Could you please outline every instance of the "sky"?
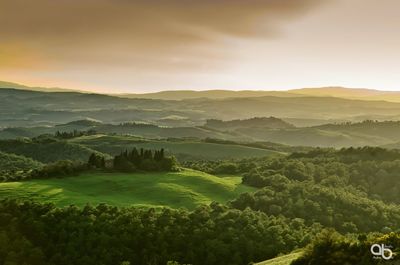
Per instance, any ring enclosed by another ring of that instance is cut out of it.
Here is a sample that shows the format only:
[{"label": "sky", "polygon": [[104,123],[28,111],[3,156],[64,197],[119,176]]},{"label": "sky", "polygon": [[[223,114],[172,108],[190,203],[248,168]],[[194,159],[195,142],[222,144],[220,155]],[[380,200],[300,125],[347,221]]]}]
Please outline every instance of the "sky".
[{"label": "sky", "polygon": [[20,83],[33,86],[61,87],[105,93],[141,93],[165,90],[199,90],[220,89],[243,90],[282,90],[307,87],[337,86],[386,90],[400,90],[400,15],[400,1],[396,0],[81,0],[0,0],[0,80]]}]

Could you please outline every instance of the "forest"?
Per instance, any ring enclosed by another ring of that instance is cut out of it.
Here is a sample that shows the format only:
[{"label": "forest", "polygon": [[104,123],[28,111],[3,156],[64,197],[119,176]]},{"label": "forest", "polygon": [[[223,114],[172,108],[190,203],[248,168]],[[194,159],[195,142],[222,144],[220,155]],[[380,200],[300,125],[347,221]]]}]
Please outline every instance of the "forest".
[{"label": "forest", "polygon": [[191,212],[183,209],[175,210],[166,208],[160,211],[152,209],[125,208],[103,205],[92,206],[88,205],[82,208],[72,206],[60,209],[48,204],[2,200],[0,204],[0,264],[30,264],[34,265],[55,264],[59,265],[84,264],[165,264],[169,261],[178,261],[183,264],[245,264],[252,260],[264,260],[307,244],[320,227],[308,227],[298,220],[289,220],[283,217],[268,216],[263,213],[248,210],[240,211],[218,204],[200,207]]},{"label": "forest", "polygon": [[[199,206],[194,210],[166,208],[158,209],[129,208],[103,204],[93,206],[89,204],[82,208],[74,206],[59,208],[52,204],[16,199],[3,199],[0,204],[1,210],[0,264],[168,264],[245,264],[269,259],[281,254],[304,248],[303,255],[292,264],[320,264],[321,259],[336,259],[335,248],[342,249],[343,260],[355,259],[355,251],[362,252],[364,247],[374,240],[385,242],[397,242],[400,222],[400,211],[398,195],[400,187],[397,177],[400,167],[400,155],[399,151],[375,147],[344,148],[340,149],[324,148],[300,148],[291,153],[254,158],[214,160],[188,160],[180,163],[172,156],[167,155],[164,148],[154,150],[134,147],[113,155],[92,151],[86,160],[61,160],[45,163],[41,153],[30,153],[27,146],[46,146],[61,141],[42,136],[25,142],[14,141],[12,145],[5,142],[0,144],[7,152],[14,148],[15,153],[2,153],[1,160],[3,167],[3,181],[77,177],[87,171],[124,172],[130,173],[139,172],[175,171],[181,168],[189,168],[222,176],[235,174],[242,176],[243,185],[254,187],[256,191],[243,193],[225,204],[217,203]],[[72,135],[63,137],[70,139],[89,136],[74,131]],[[58,156],[64,156],[62,149],[58,149]],[[19,180],[13,172],[21,172]],[[31,159],[21,154],[33,154]],[[332,251],[321,253],[323,248]],[[222,140],[221,145],[231,144]],[[92,149],[81,147],[85,152]],[[62,146],[68,146],[68,142],[63,142]],[[220,141],[211,140],[215,144]]]}]

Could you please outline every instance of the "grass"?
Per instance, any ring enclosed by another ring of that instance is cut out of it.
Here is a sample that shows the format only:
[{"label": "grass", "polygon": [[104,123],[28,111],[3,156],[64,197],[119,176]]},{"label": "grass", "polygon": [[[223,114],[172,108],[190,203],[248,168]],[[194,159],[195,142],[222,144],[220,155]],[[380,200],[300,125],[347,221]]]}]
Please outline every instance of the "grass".
[{"label": "grass", "polygon": [[78,206],[82,206],[88,203],[95,205],[101,203],[105,203],[118,206],[132,206],[155,207],[168,206],[174,208],[184,207],[192,209],[201,204],[208,204],[213,201],[223,203],[236,197],[241,193],[254,190],[252,188],[241,184],[241,178],[237,176],[218,177],[194,170],[185,169],[181,172],[161,173],[103,173],[93,172],[81,174],[80,176],[55,179],[32,180],[21,182],[0,183],[0,198],[21,198],[54,203],[58,206],[65,206],[73,204]]},{"label": "grass", "polygon": [[87,136],[71,140],[71,142],[78,143],[101,152],[113,154],[121,152],[121,150],[129,149],[135,147],[149,149],[157,149],[164,148],[169,153],[179,156],[185,155],[189,157],[194,157],[197,159],[220,159],[239,158],[260,157],[281,154],[280,152],[260,148],[237,145],[209,143],[192,140],[178,141],[154,140],[141,140],[136,137],[128,136],[114,136],[96,135],[94,136]]},{"label": "grass", "polygon": [[295,251],[289,254],[277,257],[273,259],[268,260],[263,262],[257,263],[254,265],[290,265],[293,261],[297,259],[302,255],[302,251]]}]

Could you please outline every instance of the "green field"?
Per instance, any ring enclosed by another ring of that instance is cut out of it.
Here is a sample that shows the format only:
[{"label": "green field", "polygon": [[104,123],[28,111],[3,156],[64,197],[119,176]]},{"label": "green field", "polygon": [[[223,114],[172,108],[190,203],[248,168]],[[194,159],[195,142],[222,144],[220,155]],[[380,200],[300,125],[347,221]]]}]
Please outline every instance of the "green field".
[{"label": "green field", "polygon": [[253,189],[241,184],[241,178],[237,176],[218,177],[194,170],[185,169],[181,172],[165,173],[99,173],[95,172],[85,173],[79,176],[56,179],[33,180],[21,182],[0,183],[0,198],[21,198],[54,203],[58,206],[76,205],[81,206],[89,203],[94,205],[104,203],[120,206],[127,206],[131,205],[149,207],[169,206],[174,208],[185,207],[191,210],[200,204],[208,204],[213,201],[222,202],[235,198],[239,194]]},{"label": "green field", "polygon": [[281,154],[280,152],[266,149],[238,145],[210,143],[186,140],[182,141],[150,140],[146,140],[131,136],[119,136],[95,135],[93,136],[85,136],[71,140],[71,142],[81,144],[95,150],[106,153],[113,154],[119,153],[123,150],[133,148],[157,149],[164,148],[167,152],[179,157],[182,156],[190,157],[198,159],[218,159],[239,158],[260,157]]},{"label": "green field", "polygon": [[291,263],[292,262],[300,257],[302,253],[302,251],[295,251],[295,252],[272,259],[262,262],[254,264],[256,265],[290,265]]}]

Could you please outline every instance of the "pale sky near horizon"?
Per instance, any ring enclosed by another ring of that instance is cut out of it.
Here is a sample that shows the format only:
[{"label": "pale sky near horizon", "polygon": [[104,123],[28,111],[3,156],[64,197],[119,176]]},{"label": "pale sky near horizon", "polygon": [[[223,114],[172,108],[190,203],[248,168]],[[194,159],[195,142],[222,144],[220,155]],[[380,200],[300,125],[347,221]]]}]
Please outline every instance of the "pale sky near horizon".
[{"label": "pale sky near horizon", "polygon": [[93,91],[104,93],[134,93],[186,89],[200,90],[219,89],[246,90],[281,90],[306,87],[337,86],[386,90],[400,90],[400,1],[396,0],[170,0],[89,0],[74,1],[59,0],[0,0],[0,80],[21,83],[33,86],[60,87]]}]

